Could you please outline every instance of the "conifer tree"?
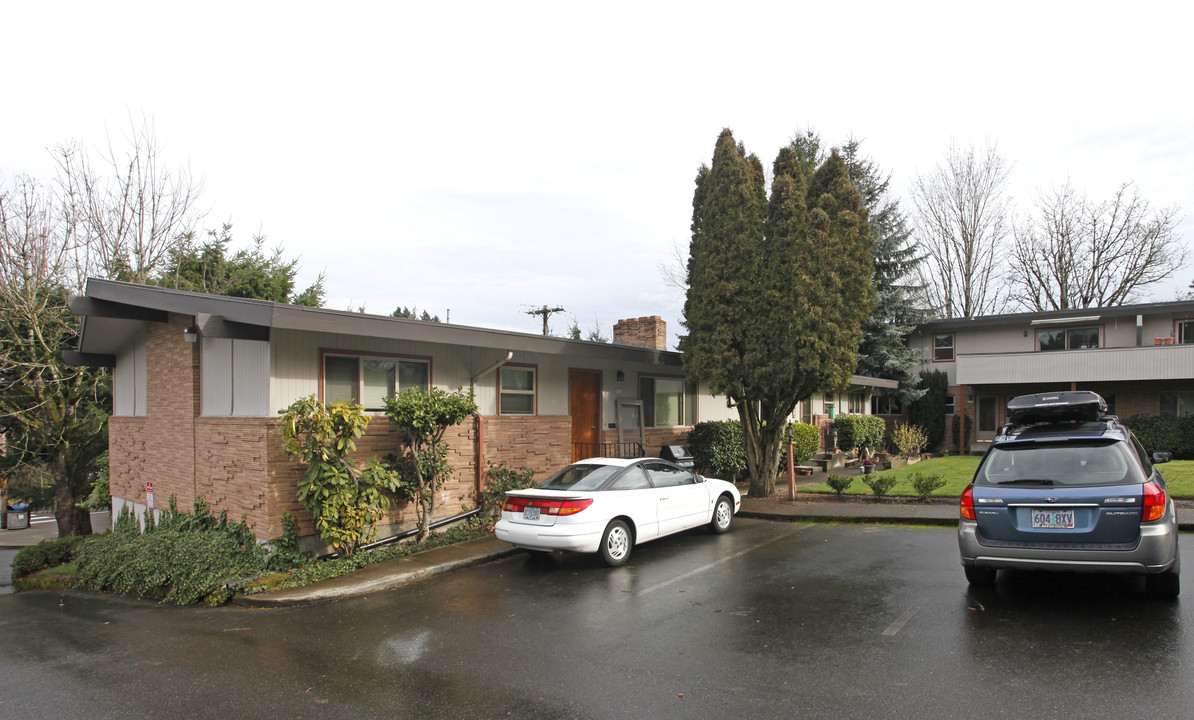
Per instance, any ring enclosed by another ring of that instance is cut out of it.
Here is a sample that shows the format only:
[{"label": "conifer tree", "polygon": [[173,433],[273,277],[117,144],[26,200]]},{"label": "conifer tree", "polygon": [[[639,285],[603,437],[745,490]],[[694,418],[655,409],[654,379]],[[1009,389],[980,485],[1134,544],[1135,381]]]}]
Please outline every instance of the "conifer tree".
[{"label": "conifer tree", "polygon": [[919,376],[910,371],[919,361],[919,354],[907,345],[907,338],[915,326],[927,319],[919,297],[920,287],[915,284],[916,269],[923,259],[912,242],[906,215],[888,191],[891,174],[884,174],[872,159],[861,154],[859,140],[851,138],[840,149],[849,170],[850,179],[867,210],[873,244],[873,267],[872,283],[875,293],[875,309],[862,324],[863,338],[859,348],[858,374],[900,381],[898,396],[906,402],[920,397]]},{"label": "conifer tree", "polygon": [[770,495],[779,463],[783,432],[799,397],[846,386],[856,367],[861,322],[872,309],[870,237],[865,208],[849,180],[847,165],[836,151],[819,164],[816,136],[798,138],[780,152],[774,165],[771,193],[768,201],[761,163],[724,129],[718,139],[711,166],[703,166],[697,174],[684,320],[689,333],[679,341],[688,375],[736,405],[743,430],[752,496]]}]

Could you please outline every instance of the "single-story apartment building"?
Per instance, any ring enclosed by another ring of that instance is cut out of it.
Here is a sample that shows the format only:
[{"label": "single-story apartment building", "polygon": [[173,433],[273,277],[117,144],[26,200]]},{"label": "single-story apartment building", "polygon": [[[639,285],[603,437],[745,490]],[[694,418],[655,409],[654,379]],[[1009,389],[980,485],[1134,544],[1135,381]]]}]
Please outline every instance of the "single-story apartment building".
[{"label": "single-story apartment building", "polygon": [[1092,390],[1106,398],[1110,412],[1124,418],[1140,414],[1162,416],[1194,413],[1194,300],[1102,307],[938,320],[919,325],[909,338],[910,346],[921,349],[921,370],[943,370],[950,380],[946,414],[973,419],[970,451],[982,452],[1005,422],[1006,402],[1017,395],[1062,390]]},{"label": "single-story apartment building", "polygon": [[[373,417],[357,448],[360,459],[400,452],[396,430],[384,415],[382,398],[409,387],[473,388],[480,415],[449,432],[450,463],[455,473],[436,500],[440,518],[475,508],[489,462],[531,467],[540,478],[574,460],[601,455],[657,455],[663,445],[683,444],[694,422],[737,418],[737,409],[685,379],[680,354],[666,349],[666,325],[657,315],[618,321],[611,344],[220,296],[91,278],[84,295],[70,298],[69,306],[82,320],[78,350],[67,354],[68,362],[113,368],[113,414],[109,421],[110,483],[114,514],[127,505],[140,515],[148,508],[162,509],[173,495],[184,509],[198,496],[233,519],[244,516],[259,539],[278,536],[284,512],[297,519],[300,535],[314,535],[313,522],[295,496],[304,467],[284,454],[279,415],[297,399],[313,395],[325,403],[347,398],[360,402]],[[847,392],[805,401],[797,418],[824,425],[830,410],[864,413],[870,408],[870,389],[894,384],[856,376]],[[403,505],[393,508],[379,529],[380,536],[414,526],[414,510]]]}]

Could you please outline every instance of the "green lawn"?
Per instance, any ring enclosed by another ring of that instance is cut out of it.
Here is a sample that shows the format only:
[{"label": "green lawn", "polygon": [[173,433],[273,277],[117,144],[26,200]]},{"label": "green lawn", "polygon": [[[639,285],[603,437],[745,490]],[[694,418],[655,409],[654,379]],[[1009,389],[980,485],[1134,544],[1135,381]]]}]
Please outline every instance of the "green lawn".
[{"label": "green lawn", "polygon": [[[958,497],[971,479],[981,458],[968,456],[951,456],[927,460],[902,468],[884,471],[880,474],[894,476],[900,480],[888,494],[894,496],[916,497],[908,478],[914,472],[941,474],[946,480],[946,485],[933,493],[932,497]],[[1194,461],[1179,460],[1157,466],[1169,487],[1170,492],[1175,498],[1194,499]],[[870,495],[871,491],[863,482],[862,477],[857,477],[844,493],[850,495]],[[834,493],[832,489],[825,484],[799,488],[800,493]]]}]

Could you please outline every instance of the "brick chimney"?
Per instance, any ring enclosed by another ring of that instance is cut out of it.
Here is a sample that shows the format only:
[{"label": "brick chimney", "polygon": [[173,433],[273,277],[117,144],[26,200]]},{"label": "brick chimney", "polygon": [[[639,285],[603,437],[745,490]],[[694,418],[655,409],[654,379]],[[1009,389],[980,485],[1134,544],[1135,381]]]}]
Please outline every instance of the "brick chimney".
[{"label": "brick chimney", "polygon": [[660,316],[651,316],[631,319],[618,320],[613,329],[613,342],[647,347],[653,349],[666,350],[667,342],[666,322],[662,320]]}]

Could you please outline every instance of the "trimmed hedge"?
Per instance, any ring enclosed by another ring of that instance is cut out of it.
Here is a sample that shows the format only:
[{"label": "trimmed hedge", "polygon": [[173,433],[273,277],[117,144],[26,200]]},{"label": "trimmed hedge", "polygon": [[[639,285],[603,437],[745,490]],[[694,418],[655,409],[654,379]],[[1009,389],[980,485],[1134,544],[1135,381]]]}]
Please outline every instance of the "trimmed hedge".
[{"label": "trimmed hedge", "polygon": [[697,423],[688,435],[688,447],[693,456],[696,469],[700,472],[732,482],[745,475],[747,468],[743,436],[739,421],[708,421]]},{"label": "trimmed hedge", "polygon": [[795,465],[802,465],[812,458],[820,445],[820,433],[817,427],[803,423],[793,423],[788,426],[790,440],[794,443],[793,452]]},{"label": "trimmed hedge", "polygon": [[1166,417],[1136,415],[1121,421],[1134,432],[1148,452],[1161,451],[1171,452],[1175,459],[1194,459],[1194,416]]},{"label": "trimmed hedge", "polygon": [[841,415],[833,423],[833,428],[838,432],[838,447],[846,452],[860,446],[869,447],[873,453],[882,447],[884,435],[886,431],[886,423],[882,418],[871,415]]}]

